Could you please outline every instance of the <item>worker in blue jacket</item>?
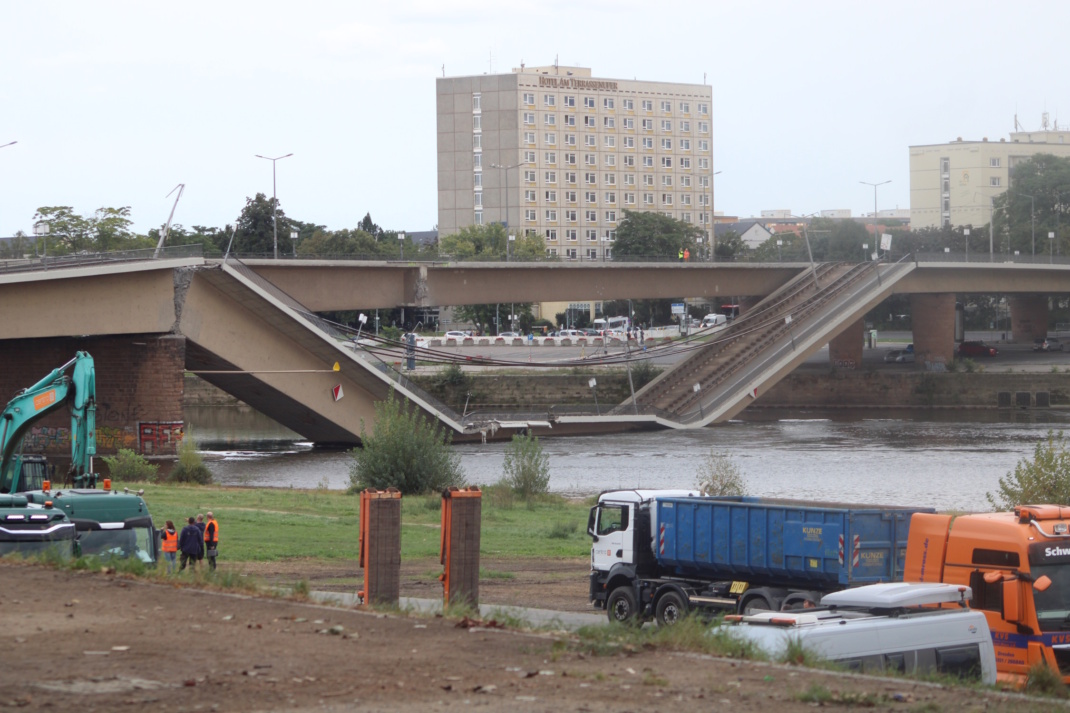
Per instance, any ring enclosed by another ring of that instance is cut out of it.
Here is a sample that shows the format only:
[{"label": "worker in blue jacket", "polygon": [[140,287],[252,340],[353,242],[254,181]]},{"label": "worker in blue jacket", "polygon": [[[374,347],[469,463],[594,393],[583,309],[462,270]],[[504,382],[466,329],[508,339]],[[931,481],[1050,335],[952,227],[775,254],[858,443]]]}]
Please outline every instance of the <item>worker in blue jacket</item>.
[{"label": "worker in blue jacket", "polygon": [[181,558],[180,571],[185,570],[188,561],[191,565],[191,569],[195,569],[197,560],[203,557],[203,552],[204,542],[202,533],[195,523],[195,517],[189,517],[187,526],[182,529],[179,538],[179,548],[181,552]]}]

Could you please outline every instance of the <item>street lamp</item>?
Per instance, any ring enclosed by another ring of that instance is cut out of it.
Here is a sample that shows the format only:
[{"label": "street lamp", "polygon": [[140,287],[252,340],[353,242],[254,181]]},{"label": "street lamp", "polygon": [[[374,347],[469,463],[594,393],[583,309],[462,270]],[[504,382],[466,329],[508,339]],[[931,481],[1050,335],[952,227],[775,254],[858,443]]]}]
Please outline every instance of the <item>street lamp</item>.
[{"label": "street lamp", "polygon": [[1017,194],[1029,198],[1031,201],[1031,225],[1032,247],[1032,254],[1035,259],[1035,198],[1036,197],[1022,193]]},{"label": "street lamp", "polygon": [[272,158],[260,155],[255,156],[272,162],[273,182],[273,230],[274,258],[278,259],[277,228],[277,203],[276,174],[275,165],[276,161],[292,156],[293,152],[283,156]]},{"label": "street lamp", "polygon": [[707,185],[707,197],[706,206],[709,211],[706,222],[709,233],[710,251],[710,262],[716,261],[715,254],[715,239],[714,216],[713,201],[715,201],[715,190],[713,190],[713,177],[723,172],[717,171],[710,175]]},{"label": "street lamp", "polygon": [[[490,167],[505,171],[505,229],[509,230],[509,171],[519,167],[528,165],[527,161],[522,161],[518,164],[514,164],[510,166],[503,166],[500,164],[491,164]],[[508,245],[506,245],[505,257],[505,261],[509,262],[509,256]],[[509,236],[509,240],[514,240],[515,236]]]},{"label": "street lamp", "polygon": [[890,183],[891,179],[882,182],[874,183],[863,181],[858,181],[862,184],[872,186],[874,190],[874,202],[873,225],[873,231],[875,243],[879,245],[879,239],[877,223],[878,218],[877,203],[877,187],[883,185]]},{"label": "street lamp", "polygon": [[399,232],[397,235],[399,241],[400,251],[400,258],[403,262],[404,258],[404,241],[406,236],[404,232]]}]

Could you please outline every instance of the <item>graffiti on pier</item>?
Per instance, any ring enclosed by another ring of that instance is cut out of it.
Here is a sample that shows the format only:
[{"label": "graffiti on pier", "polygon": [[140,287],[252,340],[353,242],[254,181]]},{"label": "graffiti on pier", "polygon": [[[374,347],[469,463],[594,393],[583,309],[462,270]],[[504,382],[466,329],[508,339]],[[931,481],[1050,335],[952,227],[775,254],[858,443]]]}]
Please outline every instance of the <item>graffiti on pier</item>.
[{"label": "graffiti on pier", "polygon": [[[71,447],[71,433],[69,427],[34,426],[26,433],[23,443],[23,451],[29,453],[56,453],[69,454]],[[114,452],[120,449],[134,449],[137,445],[136,431],[132,428],[122,428],[102,426],[96,430],[97,449],[102,452]]]},{"label": "graffiti on pier", "polygon": [[175,453],[183,435],[184,421],[139,421],[138,426],[138,451],[144,454]]}]

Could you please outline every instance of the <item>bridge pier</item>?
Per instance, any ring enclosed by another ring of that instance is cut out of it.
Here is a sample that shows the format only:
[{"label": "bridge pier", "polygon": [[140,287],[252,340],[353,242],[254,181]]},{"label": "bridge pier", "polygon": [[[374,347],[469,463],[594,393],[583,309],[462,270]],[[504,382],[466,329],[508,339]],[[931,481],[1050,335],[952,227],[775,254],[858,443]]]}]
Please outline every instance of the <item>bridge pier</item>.
[{"label": "bridge pier", "polygon": [[[45,338],[0,340],[0,393],[6,403],[18,390],[26,388],[74,357],[76,351],[86,351],[95,359],[97,410],[96,415],[98,455],[112,455],[122,448],[145,454],[174,454],[183,432],[183,412],[185,341],[184,337],[165,334],[131,334],[116,336]],[[70,458],[70,412],[61,408],[37,422],[28,431],[24,440],[24,452]]]},{"label": "bridge pier", "polygon": [[832,366],[839,368],[856,369],[861,366],[863,357],[864,329],[864,320],[860,319],[850,325],[829,342],[829,359]]},{"label": "bridge pier", "polygon": [[1049,309],[1047,295],[1010,295],[1008,299],[1011,321],[1011,335],[1007,337],[1018,343],[1030,344],[1034,339],[1047,336]]},{"label": "bridge pier", "polygon": [[955,294],[920,293],[911,295],[911,308],[915,357],[918,364],[930,361],[941,360],[947,363],[954,359],[955,309]]}]

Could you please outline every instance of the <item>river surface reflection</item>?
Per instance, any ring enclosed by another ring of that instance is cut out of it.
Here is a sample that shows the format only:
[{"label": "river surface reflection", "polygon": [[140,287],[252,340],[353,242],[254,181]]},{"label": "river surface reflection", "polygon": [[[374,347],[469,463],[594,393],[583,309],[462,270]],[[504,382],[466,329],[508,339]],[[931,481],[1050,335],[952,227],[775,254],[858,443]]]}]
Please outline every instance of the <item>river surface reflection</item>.
[{"label": "river surface reflection", "polygon": [[[989,510],[985,497],[1021,458],[1031,457],[1035,446],[1052,429],[1065,429],[1070,413],[1059,411],[920,411],[862,412],[792,411],[788,413],[756,410],[726,425],[694,431],[662,431],[608,436],[549,438],[541,441],[550,459],[552,491],[570,495],[589,495],[610,488],[692,488],[703,457],[711,451],[726,454],[742,469],[750,495],[907,505],[927,505],[942,510]],[[255,486],[340,489],[347,487],[350,457],[346,451],[317,448],[250,408],[197,406],[186,408],[186,420],[202,449],[214,452],[210,466],[220,484]],[[500,479],[506,443],[454,445],[470,483],[493,483]]]}]

